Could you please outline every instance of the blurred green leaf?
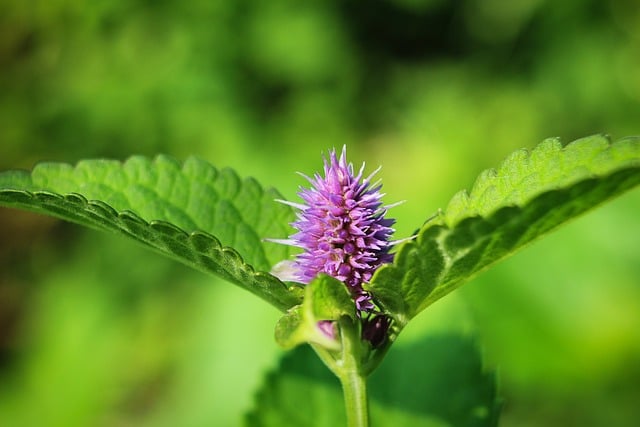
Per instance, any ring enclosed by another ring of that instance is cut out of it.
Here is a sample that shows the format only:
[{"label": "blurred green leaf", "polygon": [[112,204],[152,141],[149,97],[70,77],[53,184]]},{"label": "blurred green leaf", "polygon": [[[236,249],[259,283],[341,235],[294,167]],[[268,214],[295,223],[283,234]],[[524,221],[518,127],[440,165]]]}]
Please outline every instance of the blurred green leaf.
[{"label": "blurred green leaf", "polygon": [[520,150],[511,155],[498,170],[486,170],[478,178],[471,193],[461,192],[454,196],[445,212],[440,212],[420,229],[416,239],[403,245],[399,250],[394,263],[380,268],[373,277],[370,288],[381,304],[396,316],[401,325],[431,304],[469,280],[477,273],[569,220],[639,184],[640,180],[640,138],[628,138],[612,143],[605,136],[592,136],[574,142],[563,148],[556,139],[547,140],[530,152]]},{"label": "blurred green leaf", "polygon": [[355,305],[346,286],[335,278],[322,274],[305,286],[305,293],[302,305],[293,308],[282,317],[277,324],[275,336],[278,343],[285,348],[290,348],[306,342],[311,342],[320,344],[327,348],[339,349],[339,342],[327,336],[318,326],[319,321],[338,321],[343,315],[355,319]]},{"label": "blurred green leaf", "polygon": [[257,182],[250,178],[242,181],[231,169],[219,170],[201,160],[191,157],[182,164],[166,156],[159,156],[152,160],[140,156],[132,157],[124,163],[106,160],[83,160],[75,166],[57,163],[44,163],[36,166],[31,173],[23,171],[11,171],[0,174],[0,205],[24,209],[54,216],[97,229],[111,231],[128,236],[169,256],[200,270],[218,275],[256,294],[283,311],[299,303],[299,299],[287,289],[286,285],[265,271],[278,261],[288,257],[288,249],[280,245],[271,245],[267,251],[262,238],[286,234],[291,211],[288,207],[272,202],[280,195],[274,190],[263,190]]},{"label": "blurred green leaf", "polygon": [[[434,427],[439,426],[496,426],[500,407],[497,398],[495,374],[483,368],[479,351],[473,339],[457,335],[426,336],[420,343],[394,347],[383,364],[371,378],[369,387],[371,420],[372,426],[415,426]],[[284,356],[278,369],[269,375],[255,399],[255,406],[247,418],[247,425],[254,427],[285,426],[345,426],[346,419],[340,383],[319,360],[308,346],[301,346]]]}]

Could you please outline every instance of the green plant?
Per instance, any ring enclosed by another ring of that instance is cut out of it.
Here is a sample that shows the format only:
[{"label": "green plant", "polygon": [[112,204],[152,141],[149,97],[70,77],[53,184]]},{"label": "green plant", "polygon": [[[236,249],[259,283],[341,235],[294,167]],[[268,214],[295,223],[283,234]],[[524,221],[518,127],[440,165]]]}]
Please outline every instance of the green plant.
[{"label": "green plant", "polygon": [[[319,381],[311,389],[300,382],[297,374],[309,366],[310,352],[297,349],[267,381],[259,402],[247,419],[249,425],[336,425],[346,416],[350,426],[368,425],[369,417],[380,425],[438,425],[443,420],[458,425],[496,425],[499,409],[493,374],[484,372],[473,343],[463,340],[453,343],[458,352],[439,354],[437,341],[431,349],[418,348],[414,354],[450,362],[453,370],[460,369],[454,362],[469,360],[461,377],[430,371],[416,387],[422,396],[438,402],[439,391],[458,396],[447,411],[427,403],[414,419],[386,405],[396,398],[374,399],[368,409],[367,378],[376,369],[408,322],[424,309],[472,278],[478,273],[587,210],[640,184],[640,138],[625,138],[612,143],[604,136],[591,136],[563,147],[557,139],[546,140],[531,151],[521,150],[510,155],[498,169],[481,173],[470,193],[463,191],[454,196],[446,209],[429,218],[412,237],[398,242],[390,258],[375,264],[371,277],[359,283],[375,309],[361,310],[342,277],[320,274],[304,285],[294,281],[283,281],[269,271],[283,261],[291,260],[296,251],[268,240],[287,237],[294,214],[291,204],[273,202],[282,198],[275,190],[264,190],[254,179],[241,179],[230,169],[219,170],[193,157],[182,163],[161,155],[152,160],[135,156],[124,162],[85,159],[75,166],[42,162],[30,172],[10,171],[0,174],[0,205],[51,215],[96,229],[120,233],[199,270],[217,275],[250,291],[284,313],[276,328],[276,340],[286,348],[307,342],[342,382],[346,407],[342,413],[334,385],[326,386],[326,371],[311,374]],[[373,379],[372,397],[384,391],[402,387],[413,380],[383,373]],[[390,353],[388,363],[402,363],[403,355]],[[378,220],[379,207],[375,204],[370,214]],[[375,340],[368,332],[374,325]],[[318,326],[330,323],[328,331]]]}]

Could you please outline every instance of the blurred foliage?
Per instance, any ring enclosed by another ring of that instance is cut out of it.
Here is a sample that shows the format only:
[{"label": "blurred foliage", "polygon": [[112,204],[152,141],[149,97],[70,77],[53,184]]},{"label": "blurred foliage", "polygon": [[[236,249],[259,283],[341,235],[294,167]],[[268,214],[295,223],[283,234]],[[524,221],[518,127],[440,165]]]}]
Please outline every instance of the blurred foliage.
[{"label": "blurred foliage", "polygon": [[[370,171],[379,163],[388,201],[408,200],[394,210],[399,238],[409,234],[479,172],[515,149],[558,135],[566,141],[604,131],[617,138],[640,131],[640,13],[635,0],[521,0],[510,2],[491,0],[256,1],[166,1],[0,0],[0,168],[31,167],[39,160],[74,161],[85,158],[165,153],[181,158],[194,154],[220,166],[231,166],[292,198],[302,180],[293,173],[318,170],[321,151],[347,143],[352,161],[366,160]],[[88,426],[176,426],[239,425],[265,370],[276,365],[277,350],[272,336],[277,312],[242,290],[189,270],[123,240],[21,212],[2,209],[0,219],[0,424],[20,426]],[[500,366],[505,401],[503,425],[636,426],[640,393],[640,249],[638,245],[640,197],[637,191],[584,218],[491,271],[421,315],[407,328],[397,345],[410,345],[428,329],[475,329],[481,334],[490,363]]]}]

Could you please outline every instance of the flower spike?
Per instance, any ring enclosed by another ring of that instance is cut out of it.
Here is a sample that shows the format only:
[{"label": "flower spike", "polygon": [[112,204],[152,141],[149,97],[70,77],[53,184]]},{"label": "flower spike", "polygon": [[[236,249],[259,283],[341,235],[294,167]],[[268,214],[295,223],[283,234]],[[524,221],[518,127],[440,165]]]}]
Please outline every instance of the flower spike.
[{"label": "flower spike", "polygon": [[322,272],[345,283],[351,294],[359,314],[373,312],[375,308],[370,294],[363,289],[363,284],[368,282],[378,267],[393,260],[393,254],[388,253],[393,243],[388,240],[394,231],[391,227],[395,221],[384,217],[388,208],[381,203],[380,182],[370,183],[379,168],[363,180],[364,163],[356,175],[352,164],[346,161],[346,145],[338,158],[335,149],[329,152],[329,158],[324,160],[324,177],[316,173],[313,177],[303,176],[311,183],[311,188],[301,188],[299,195],[305,203],[282,202],[298,209],[297,220],[291,224],[298,231],[287,239],[271,241],[299,247],[304,251],[288,264],[288,278],[306,284]]}]

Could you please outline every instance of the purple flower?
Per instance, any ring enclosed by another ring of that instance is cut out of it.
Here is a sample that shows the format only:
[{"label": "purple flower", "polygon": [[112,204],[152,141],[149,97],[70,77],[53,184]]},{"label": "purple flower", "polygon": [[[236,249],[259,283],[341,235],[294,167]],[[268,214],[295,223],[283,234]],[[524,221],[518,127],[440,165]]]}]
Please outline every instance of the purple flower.
[{"label": "purple flower", "polygon": [[344,147],[338,160],[335,149],[330,152],[328,161],[324,159],[324,177],[316,173],[313,178],[303,175],[311,184],[312,188],[302,188],[298,195],[303,199],[304,204],[281,201],[298,209],[297,220],[291,224],[299,231],[285,240],[274,241],[302,248],[303,252],[297,256],[291,267],[289,279],[307,284],[320,273],[325,273],[345,283],[351,294],[359,314],[373,312],[375,308],[370,294],[363,289],[362,284],[368,282],[378,267],[393,260],[393,255],[389,251],[393,243],[388,240],[394,231],[391,227],[395,221],[384,217],[388,207],[381,204],[380,183],[371,183],[371,179],[379,169],[363,179],[364,163],[356,176],[352,164],[346,162],[346,147]]}]

